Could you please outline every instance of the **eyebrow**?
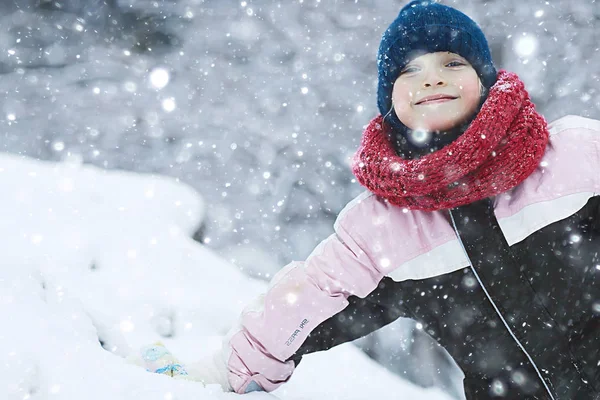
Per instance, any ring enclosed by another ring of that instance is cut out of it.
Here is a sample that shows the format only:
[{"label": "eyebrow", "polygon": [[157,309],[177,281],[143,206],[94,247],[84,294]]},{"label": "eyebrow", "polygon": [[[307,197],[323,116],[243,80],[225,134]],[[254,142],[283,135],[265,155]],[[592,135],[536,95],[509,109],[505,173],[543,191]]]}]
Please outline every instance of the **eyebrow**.
[{"label": "eyebrow", "polygon": [[457,58],[463,60],[467,61],[466,60],[466,59],[460,55],[455,53],[448,52],[447,51],[446,56],[453,58]]}]

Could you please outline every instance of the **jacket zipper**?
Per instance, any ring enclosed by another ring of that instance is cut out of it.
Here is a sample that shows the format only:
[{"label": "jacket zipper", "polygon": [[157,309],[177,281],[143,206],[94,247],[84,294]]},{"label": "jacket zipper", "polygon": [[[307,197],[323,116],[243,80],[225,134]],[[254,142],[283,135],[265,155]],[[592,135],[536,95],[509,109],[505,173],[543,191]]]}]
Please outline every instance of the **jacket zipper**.
[{"label": "jacket zipper", "polygon": [[534,368],[545,388],[548,394],[552,400],[556,400],[534,361],[525,348],[517,338],[492,299],[474,267],[467,252],[457,227],[451,209],[449,212],[454,230],[458,238],[460,244],[468,260],[470,267],[478,282],[494,309],[513,339],[526,356]]}]

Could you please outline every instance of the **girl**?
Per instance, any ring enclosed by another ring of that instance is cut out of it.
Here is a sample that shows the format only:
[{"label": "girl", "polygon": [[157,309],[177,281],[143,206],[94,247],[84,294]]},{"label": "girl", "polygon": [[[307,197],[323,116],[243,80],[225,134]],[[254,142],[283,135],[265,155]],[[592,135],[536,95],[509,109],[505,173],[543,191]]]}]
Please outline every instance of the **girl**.
[{"label": "girl", "polygon": [[335,233],[321,243],[305,262],[292,262],[272,279],[268,292],[243,312],[239,325],[227,336],[223,351],[213,359],[189,366],[189,374],[207,383],[219,382],[227,389],[241,394],[257,390],[271,391],[288,380],[303,355],[359,338],[401,317],[412,317],[449,352],[464,372],[465,398],[481,400],[497,396],[513,399],[599,399],[600,383],[600,287],[597,283],[600,265],[600,122],[578,117],[565,117],[549,125],[537,112],[517,75],[495,69],[485,36],[474,21],[455,9],[433,2],[415,1],[405,6],[383,35],[378,56],[378,116],[367,126],[353,164],[354,175],[369,190],[344,207],[335,224]]}]

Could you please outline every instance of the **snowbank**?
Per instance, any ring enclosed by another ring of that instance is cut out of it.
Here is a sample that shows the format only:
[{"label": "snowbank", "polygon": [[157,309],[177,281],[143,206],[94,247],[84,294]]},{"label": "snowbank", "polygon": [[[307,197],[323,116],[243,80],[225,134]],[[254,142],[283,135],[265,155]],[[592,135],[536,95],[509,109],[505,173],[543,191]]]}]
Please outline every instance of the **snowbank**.
[{"label": "snowbank", "polygon": [[[198,383],[178,380],[148,372],[126,363],[123,357],[143,345],[160,340],[185,363],[215,349],[245,304],[264,289],[264,283],[250,279],[209,250],[189,238],[204,218],[204,205],[200,196],[189,187],[164,177],[103,170],[76,163],[49,163],[0,154],[0,239],[2,246],[0,261],[0,397],[7,400],[38,399],[93,400],[142,398],[146,400],[205,399],[233,398],[239,395],[222,392],[218,386],[204,387]],[[345,345],[325,353],[307,356],[290,382],[274,393],[278,398],[289,400],[312,399],[447,399],[441,393],[417,388],[383,369],[351,345]],[[274,395],[254,392],[243,397],[250,399],[271,399]]]}]

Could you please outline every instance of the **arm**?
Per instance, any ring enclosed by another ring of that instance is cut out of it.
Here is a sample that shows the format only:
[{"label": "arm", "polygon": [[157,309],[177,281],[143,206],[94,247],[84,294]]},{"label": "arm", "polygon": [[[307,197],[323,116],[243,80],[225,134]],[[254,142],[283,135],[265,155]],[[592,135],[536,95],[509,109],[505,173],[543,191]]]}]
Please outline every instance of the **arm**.
[{"label": "arm", "polygon": [[297,366],[304,355],[329,349],[341,344],[352,341],[367,335],[402,317],[413,317],[412,313],[404,306],[402,301],[398,301],[400,295],[398,291],[400,286],[390,278],[384,277],[376,289],[364,298],[353,296],[348,297],[349,305],[341,311],[319,325],[311,334],[291,358]]},{"label": "arm", "polygon": [[336,233],[325,240],[317,247],[305,262],[293,262],[280,271],[273,279],[266,294],[244,310],[240,319],[240,325],[231,331],[226,340],[224,360],[228,370],[229,382],[236,393],[245,393],[255,390],[272,391],[290,378],[295,366],[291,358],[310,334],[322,323],[348,306],[348,296],[365,297],[376,288],[384,273],[372,262],[369,257],[343,228],[341,224],[336,226]]}]

